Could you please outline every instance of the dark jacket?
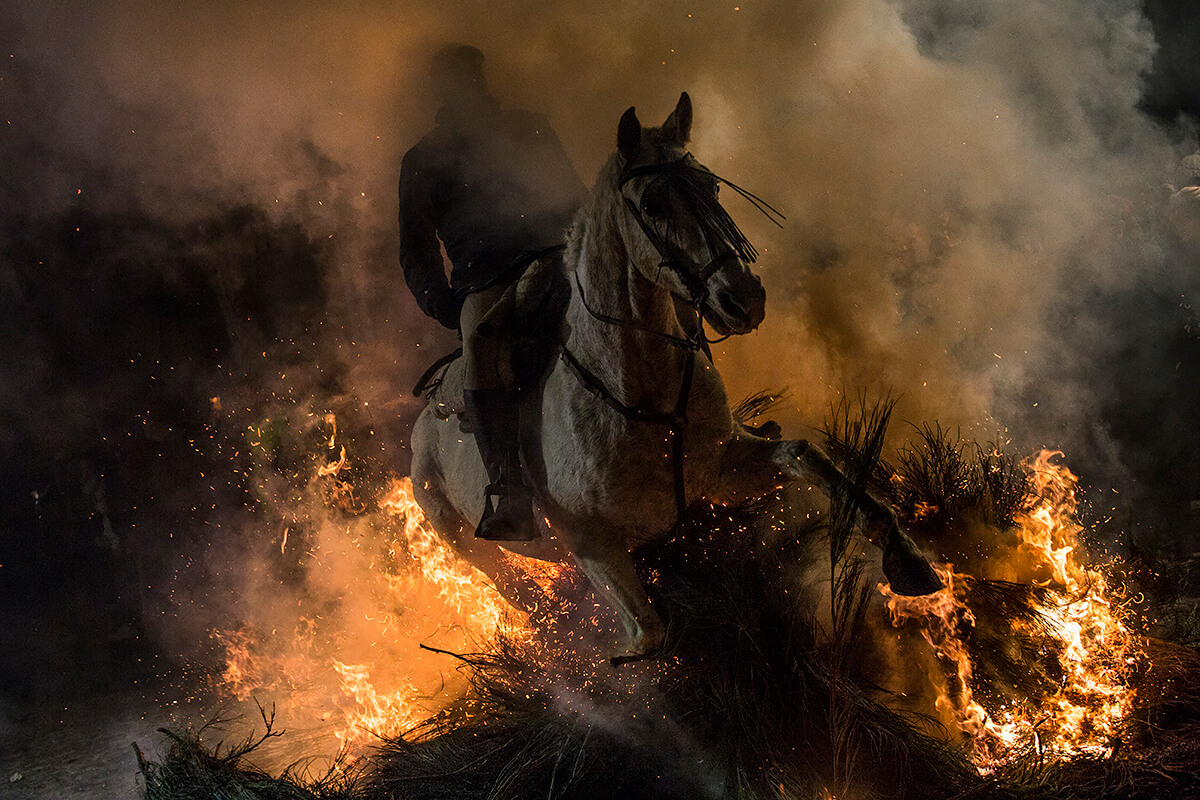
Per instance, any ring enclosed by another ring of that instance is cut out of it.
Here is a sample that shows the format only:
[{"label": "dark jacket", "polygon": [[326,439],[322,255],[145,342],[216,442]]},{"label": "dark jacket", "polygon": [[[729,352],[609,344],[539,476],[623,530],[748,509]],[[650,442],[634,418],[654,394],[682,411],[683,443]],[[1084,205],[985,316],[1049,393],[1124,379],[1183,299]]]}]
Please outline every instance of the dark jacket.
[{"label": "dark jacket", "polygon": [[[444,107],[438,116],[438,126],[404,155],[399,184],[400,261],[406,281],[422,310],[449,328],[457,328],[461,299],[468,293],[509,277],[522,255],[558,245],[587,192],[544,116],[491,106],[463,111]],[[439,244],[439,238],[452,266],[449,283],[445,276]]]}]

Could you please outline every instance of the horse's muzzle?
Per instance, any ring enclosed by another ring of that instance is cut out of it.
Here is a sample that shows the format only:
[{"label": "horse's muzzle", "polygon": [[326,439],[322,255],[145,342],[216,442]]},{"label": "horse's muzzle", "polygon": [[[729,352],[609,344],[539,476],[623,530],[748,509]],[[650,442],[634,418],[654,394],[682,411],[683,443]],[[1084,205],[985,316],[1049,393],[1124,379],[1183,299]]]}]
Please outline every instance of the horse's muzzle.
[{"label": "horse's muzzle", "polygon": [[722,335],[744,334],[753,331],[764,320],[766,293],[759,278],[751,273],[746,265],[739,261],[736,268],[718,270],[708,281],[708,298],[705,304],[705,316],[716,332]]}]

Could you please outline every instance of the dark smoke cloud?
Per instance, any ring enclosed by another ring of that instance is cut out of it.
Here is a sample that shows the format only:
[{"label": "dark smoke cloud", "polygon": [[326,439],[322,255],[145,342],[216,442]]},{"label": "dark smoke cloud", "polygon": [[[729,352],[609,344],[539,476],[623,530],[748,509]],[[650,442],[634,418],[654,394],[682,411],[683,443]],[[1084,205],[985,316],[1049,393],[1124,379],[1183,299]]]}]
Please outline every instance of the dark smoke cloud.
[{"label": "dark smoke cloud", "polygon": [[1171,121],[1183,115],[1194,121],[1200,118],[1200,66],[1192,56],[1196,42],[1200,36],[1200,18],[1193,5],[1183,0],[1146,0],[1145,7],[1146,13],[1153,23],[1160,48],[1155,57],[1153,73],[1148,80],[1144,105],[1152,112]]}]

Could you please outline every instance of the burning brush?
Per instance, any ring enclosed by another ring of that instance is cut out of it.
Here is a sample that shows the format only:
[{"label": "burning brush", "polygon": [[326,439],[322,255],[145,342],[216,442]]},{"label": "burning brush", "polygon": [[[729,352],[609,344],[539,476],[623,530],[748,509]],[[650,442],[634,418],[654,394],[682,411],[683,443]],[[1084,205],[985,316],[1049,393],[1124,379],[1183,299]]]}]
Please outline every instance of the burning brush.
[{"label": "burning brush", "polygon": [[420,645],[461,650],[490,639],[499,629],[525,630],[525,615],[508,606],[485,577],[457,557],[425,519],[414,499],[410,479],[391,476],[364,453],[370,429],[351,404],[339,414],[300,410],[249,427],[247,442],[256,458],[250,477],[262,516],[267,518],[261,546],[248,557],[248,582],[239,601],[240,625],[212,632],[226,659],[218,681],[219,692],[237,699],[281,698],[290,718],[316,719],[340,747],[358,746],[378,736],[395,735],[417,724],[465,689],[465,680],[444,676],[441,662]]},{"label": "burning brush", "polygon": [[[1033,755],[1039,761],[1110,755],[1119,745],[1134,708],[1135,691],[1130,682],[1143,651],[1130,630],[1123,598],[1110,587],[1104,571],[1083,562],[1078,535],[1083,529],[1077,520],[1076,477],[1061,462],[1062,453],[1043,451],[1024,464],[1031,488],[1027,501],[1014,516],[1016,546],[1010,553],[1012,567],[1027,583],[984,581],[955,572],[951,563],[938,568],[946,587],[935,595],[922,598],[900,597],[881,585],[894,626],[915,626],[934,649],[945,671],[937,678],[937,707],[965,736],[974,762],[985,773],[996,771],[1018,757]],[[1038,657],[1030,664],[1024,693],[1010,697],[997,690],[985,700],[976,694],[976,675],[971,638],[978,619],[972,607],[988,609],[1010,622],[1009,635]]]},{"label": "burning brush", "polygon": [[[1042,453],[1017,470],[993,449],[973,455],[938,429],[926,429],[926,453],[909,452],[895,470],[878,460],[886,412],[860,423],[835,425],[830,449],[869,451],[854,469],[862,486],[887,487],[918,535],[982,525],[1004,543],[974,557],[991,568],[990,580],[941,567],[945,589],[927,598],[899,598],[882,586],[893,639],[923,654],[936,699],[898,711],[905,697],[879,689],[898,661],[865,647],[886,623],[859,549],[844,539],[825,557],[826,529],[853,511],[806,518],[786,495],[741,511],[696,509],[673,540],[644,554],[640,563],[669,627],[662,659],[614,671],[606,665],[611,636],[584,581],[570,568],[513,561],[512,567],[540,587],[548,605],[537,624],[505,605],[494,588],[446,547],[416,506],[408,479],[390,478],[356,491],[357,504],[339,504],[329,482],[351,483],[357,455],[347,433],[326,430],[303,492],[314,499],[284,550],[303,547],[308,605],[296,609],[296,635],[280,647],[252,628],[222,635],[230,658],[224,676],[228,690],[248,696],[274,688],[284,702],[344,710],[335,727],[345,745],[383,736],[383,751],[358,763],[353,796],[427,798],[555,795],[562,798],[680,797],[798,798],[995,796],[1003,784],[1035,771],[1048,796],[1079,797],[1045,783],[1079,781],[1095,796],[1112,796],[1107,776],[1132,769],[1129,726],[1147,692],[1200,695],[1177,681],[1199,658],[1182,648],[1170,652],[1179,665],[1148,681],[1146,651],[1168,664],[1130,632],[1127,606],[1102,571],[1081,556],[1076,479],[1053,453]],[[1184,741],[1147,759],[1148,786],[1162,786],[1179,759],[1200,753]],[[200,742],[181,737],[170,763],[204,764]],[[811,590],[813,570],[830,574],[836,591]],[[147,797],[158,798],[150,779],[170,765],[147,767]],[[1200,720],[1199,705],[1177,710],[1181,720]]]}]

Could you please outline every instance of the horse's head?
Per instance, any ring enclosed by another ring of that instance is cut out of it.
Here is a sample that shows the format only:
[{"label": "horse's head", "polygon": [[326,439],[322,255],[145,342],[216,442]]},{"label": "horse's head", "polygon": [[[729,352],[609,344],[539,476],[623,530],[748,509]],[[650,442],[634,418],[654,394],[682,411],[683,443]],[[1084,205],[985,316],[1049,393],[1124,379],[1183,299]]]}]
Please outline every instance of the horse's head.
[{"label": "horse's head", "polygon": [[757,254],[717,199],[720,180],[686,151],[692,120],[692,105],[687,93],[683,93],[674,111],[660,128],[643,128],[632,107],[620,119],[618,134],[619,175],[617,189],[625,201],[621,229],[633,267],[651,282],[664,282],[675,296],[694,306],[721,335],[749,333],[763,321],[766,295],[760,280],[749,269]]}]

